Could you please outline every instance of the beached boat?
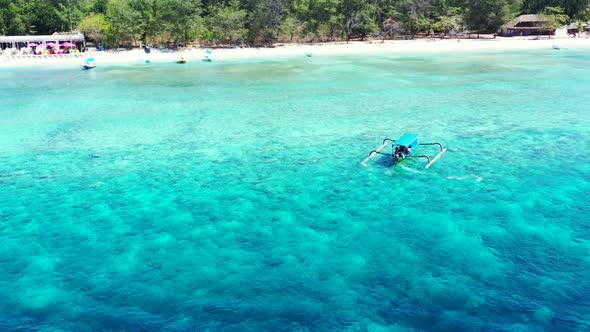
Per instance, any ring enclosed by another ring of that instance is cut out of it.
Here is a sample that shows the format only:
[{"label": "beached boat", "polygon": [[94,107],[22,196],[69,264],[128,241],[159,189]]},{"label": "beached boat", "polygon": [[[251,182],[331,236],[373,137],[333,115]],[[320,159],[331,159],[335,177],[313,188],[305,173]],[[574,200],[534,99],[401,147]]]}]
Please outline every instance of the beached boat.
[{"label": "beached boat", "polygon": [[186,58],[182,57],[179,61],[176,62],[179,64],[185,64],[187,62]]},{"label": "beached boat", "polygon": [[213,58],[212,57],[212,51],[210,49],[206,49],[205,52],[205,53],[201,59],[201,61],[206,62],[212,62]]},{"label": "beached boat", "polygon": [[85,70],[92,69],[96,67],[95,59],[93,58],[87,58],[84,63],[83,67]]},{"label": "beached boat", "polygon": [[[446,148],[443,147],[441,143],[434,142],[432,143],[419,143],[417,134],[410,134],[406,133],[396,140],[385,138],[381,146],[375,150],[372,150],[369,155],[362,163],[364,165],[372,158],[378,154],[391,156],[393,165],[403,161],[408,158],[419,158],[426,159],[427,163],[425,168],[429,168],[433,164],[446,152]],[[415,153],[419,146],[438,146],[440,150],[437,155],[432,158],[426,154],[418,155]],[[392,148],[392,153],[386,153],[380,152],[386,147],[391,144]]]}]

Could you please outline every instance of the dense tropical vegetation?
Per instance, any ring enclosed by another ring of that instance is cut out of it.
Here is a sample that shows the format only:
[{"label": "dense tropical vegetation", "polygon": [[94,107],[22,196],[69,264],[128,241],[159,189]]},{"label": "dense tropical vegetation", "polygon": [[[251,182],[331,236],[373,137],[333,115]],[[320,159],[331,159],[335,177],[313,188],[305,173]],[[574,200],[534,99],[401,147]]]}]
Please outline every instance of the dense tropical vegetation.
[{"label": "dense tropical vegetation", "polygon": [[0,34],[7,35],[40,34],[50,34],[56,31],[81,30],[89,39],[110,46],[141,42],[158,43],[169,41],[184,43],[195,41],[208,44],[266,44],[275,42],[341,40],[377,35],[387,38],[397,35],[413,36],[418,33],[450,33],[462,31],[483,32],[495,32],[500,26],[519,14],[536,13],[546,14],[553,22],[590,21],[590,0],[0,0]]}]

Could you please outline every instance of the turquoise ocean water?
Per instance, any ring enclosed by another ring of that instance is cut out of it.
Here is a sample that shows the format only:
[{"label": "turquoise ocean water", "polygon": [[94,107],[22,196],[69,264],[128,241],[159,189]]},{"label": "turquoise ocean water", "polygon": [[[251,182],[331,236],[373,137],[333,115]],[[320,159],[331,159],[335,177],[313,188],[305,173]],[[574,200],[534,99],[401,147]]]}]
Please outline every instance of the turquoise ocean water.
[{"label": "turquoise ocean water", "polygon": [[[587,331],[590,327],[590,165],[590,53],[586,50],[550,50],[391,56],[296,57],[270,60],[112,65],[100,65],[93,71],[82,71],[79,66],[3,69],[0,73],[0,330],[30,331],[186,331],[335,330],[368,331]],[[428,171],[421,161],[410,160],[390,169],[386,156],[361,167],[360,161],[386,137],[395,138],[405,132],[418,133],[423,141],[441,141],[449,152]]]}]

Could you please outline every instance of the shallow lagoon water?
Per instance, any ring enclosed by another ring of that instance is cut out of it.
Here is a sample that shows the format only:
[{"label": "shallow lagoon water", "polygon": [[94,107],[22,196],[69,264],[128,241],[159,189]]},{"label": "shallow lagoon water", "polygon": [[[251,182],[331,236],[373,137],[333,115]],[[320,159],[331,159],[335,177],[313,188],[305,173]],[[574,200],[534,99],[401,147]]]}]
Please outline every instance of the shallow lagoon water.
[{"label": "shallow lagoon water", "polygon": [[[0,329],[85,331],[96,330],[225,330],[512,331],[589,330],[590,322],[590,238],[588,196],[590,192],[590,114],[589,106],[590,58],[586,50],[447,53],[437,55],[304,57],[234,62],[100,66],[90,72],[71,67],[1,70],[0,81]],[[429,170],[413,159],[390,169],[386,156],[361,167],[360,161],[386,137],[395,138],[405,132],[417,132],[424,141],[441,141],[449,152]]]}]

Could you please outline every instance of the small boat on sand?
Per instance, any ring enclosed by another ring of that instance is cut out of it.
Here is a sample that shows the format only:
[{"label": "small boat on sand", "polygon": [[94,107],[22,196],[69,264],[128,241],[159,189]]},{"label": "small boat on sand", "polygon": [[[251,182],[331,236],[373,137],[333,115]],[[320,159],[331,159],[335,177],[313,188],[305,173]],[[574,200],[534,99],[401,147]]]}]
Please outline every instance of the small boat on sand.
[{"label": "small boat on sand", "polygon": [[[406,133],[396,140],[385,138],[382,145],[378,148],[370,152],[368,157],[361,164],[365,166],[370,159],[379,154],[391,156],[392,160],[392,166],[403,161],[408,158],[421,158],[426,159],[427,164],[426,164],[425,168],[429,168],[433,164],[445,153],[447,149],[443,147],[441,143],[434,142],[432,143],[418,143],[418,134],[412,134]],[[434,146],[434,145],[438,146],[440,150],[437,155],[432,158],[429,156],[424,154],[420,155],[416,155],[416,151],[419,146]],[[385,153],[381,152],[384,148],[388,146],[390,143],[392,147],[392,153]]]},{"label": "small boat on sand", "polygon": [[212,57],[212,51],[210,49],[206,49],[205,52],[205,53],[201,59],[201,61],[206,62],[212,62],[213,58]]},{"label": "small boat on sand", "polygon": [[187,62],[186,58],[182,57],[181,57],[179,61],[176,62],[179,64],[185,64]]}]

